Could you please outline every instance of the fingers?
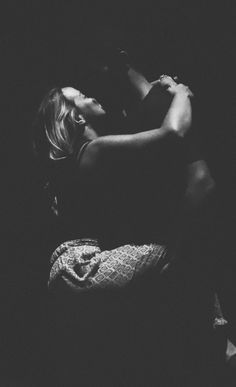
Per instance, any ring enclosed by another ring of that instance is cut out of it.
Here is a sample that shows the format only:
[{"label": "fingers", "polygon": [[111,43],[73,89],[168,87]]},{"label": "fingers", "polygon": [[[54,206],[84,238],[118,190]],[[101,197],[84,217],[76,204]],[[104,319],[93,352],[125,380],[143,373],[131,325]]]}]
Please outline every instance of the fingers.
[{"label": "fingers", "polygon": [[175,85],[171,85],[168,89],[169,92],[173,94],[176,94],[178,92],[182,92],[186,94],[190,98],[192,98],[194,95],[188,86],[185,85],[181,83]]},{"label": "fingers", "polygon": [[185,88],[185,90],[190,98],[193,98],[194,96],[193,92],[192,92],[188,86],[181,83],[176,83],[180,81],[179,80],[178,76],[176,75],[172,77],[170,75],[162,74],[157,81],[155,81],[152,83],[153,85],[158,83],[169,91],[171,92],[173,87],[180,86],[180,88]]},{"label": "fingers", "polygon": [[162,86],[167,88],[172,86],[176,86],[177,84],[174,79],[170,76],[168,75],[162,74],[159,79],[160,83]]},{"label": "fingers", "polygon": [[167,79],[174,80],[175,78],[179,78],[177,76],[173,76],[165,74],[161,74],[163,75],[160,75],[159,79],[162,80]]},{"label": "fingers", "polygon": [[178,86],[181,86],[186,93],[187,93],[189,97],[193,97],[194,96],[192,92],[188,86],[183,84],[179,84]]},{"label": "fingers", "polygon": [[158,79],[151,82],[151,83],[153,86],[157,84],[160,84],[160,79]]},{"label": "fingers", "polygon": [[177,75],[173,76],[168,75],[164,74],[162,74],[159,78],[159,80],[163,80],[164,78],[174,80],[175,82],[179,82],[179,77]]}]

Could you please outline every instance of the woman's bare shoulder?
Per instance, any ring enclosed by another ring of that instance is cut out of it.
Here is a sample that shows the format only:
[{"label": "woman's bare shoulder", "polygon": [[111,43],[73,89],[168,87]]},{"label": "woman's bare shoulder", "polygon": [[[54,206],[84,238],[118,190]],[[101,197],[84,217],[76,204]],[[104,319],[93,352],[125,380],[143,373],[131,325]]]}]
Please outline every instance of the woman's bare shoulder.
[{"label": "woman's bare shoulder", "polygon": [[103,149],[103,142],[102,138],[98,138],[93,140],[89,142],[88,143],[85,148],[82,154],[83,155],[79,154],[77,158],[78,167],[79,167],[81,171],[90,171],[97,168],[99,164],[99,160],[100,160]]}]

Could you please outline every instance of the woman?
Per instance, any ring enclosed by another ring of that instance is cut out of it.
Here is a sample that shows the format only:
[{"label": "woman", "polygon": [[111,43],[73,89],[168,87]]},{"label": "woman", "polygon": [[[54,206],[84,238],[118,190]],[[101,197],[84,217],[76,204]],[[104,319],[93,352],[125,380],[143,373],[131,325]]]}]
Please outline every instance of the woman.
[{"label": "woman", "polygon": [[[103,108],[96,100],[86,97],[78,90],[68,87],[61,89],[53,89],[45,98],[40,106],[38,120],[38,129],[35,142],[39,156],[46,167],[51,187],[55,195],[57,203],[57,211],[63,222],[67,231],[66,240],[70,240],[59,247],[52,256],[51,262],[52,266],[49,282],[49,286],[67,284],[70,288],[82,291],[89,289],[123,286],[127,284],[140,273],[151,267],[164,263],[166,255],[165,247],[156,244],[154,239],[148,244],[128,245],[123,242],[132,243],[132,235],[128,234],[128,227],[116,228],[114,218],[117,214],[116,205],[124,196],[125,186],[128,177],[137,167],[141,167],[144,159],[153,164],[153,155],[159,155],[159,161],[168,159],[171,153],[174,164],[173,151],[181,152],[183,148],[184,137],[191,123],[191,105],[189,99],[191,93],[186,86],[170,83],[168,90],[174,97],[161,127],[149,131],[131,134],[101,136],[101,126],[106,114]],[[113,247],[113,250],[101,252],[100,248],[104,249]],[[125,225],[130,223],[126,213],[126,220]],[[79,235],[84,239],[74,240]]]},{"label": "woman", "polygon": [[[47,171],[50,184],[56,199],[54,206],[64,225],[66,232],[63,237],[67,242],[61,244],[52,255],[49,288],[57,292],[58,290],[78,293],[91,291],[118,289],[128,286],[136,282],[137,277],[144,278],[145,272],[158,272],[168,261],[166,245],[169,239],[159,233],[163,224],[162,219],[156,218],[156,239],[153,233],[148,240],[142,235],[144,240],[137,238],[133,225],[140,219],[130,219],[125,202],[130,196],[127,192],[134,181],[134,188],[132,195],[139,194],[136,176],[147,184],[151,175],[147,174],[148,164],[156,173],[156,179],[160,180],[160,171],[166,163],[171,161],[178,166],[177,171],[182,170],[181,154],[185,148],[185,135],[191,123],[190,91],[184,85],[177,85],[171,81],[167,88],[174,98],[160,128],[132,134],[100,136],[106,112],[96,100],[87,98],[77,90],[71,88],[55,89],[50,92],[41,105],[39,112],[38,150]],[[164,201],[157,208],[163,207],[162,212],[166,213],[167,205]],[[135,170],[139,172],[133,178],[131,173],[135,174]],[[146,338],[148,347],[151,340]],[[145,160],[147,168],[142,168]],[[143,206],[146,212],[147,202]],[[131,180],[127,186],[127,179]]]}]

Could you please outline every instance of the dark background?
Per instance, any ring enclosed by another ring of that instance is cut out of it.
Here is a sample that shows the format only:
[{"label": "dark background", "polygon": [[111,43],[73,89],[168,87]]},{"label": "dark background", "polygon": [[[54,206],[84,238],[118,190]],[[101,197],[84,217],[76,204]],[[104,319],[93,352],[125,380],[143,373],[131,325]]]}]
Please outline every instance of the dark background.
[{"label": "dark background", "polygon": [[[218,201],[216,223],[217,235],[216,246],[222,257],[233,255],[235,218],[234,206],[235,140],[235,40],[234,29],[235,15],[233,2],[221,2],[218,6],[215,2],[163,1],[132,3],[127,2],[53,1],[47,2],[9,1],[2,6],[0,20],[1,85],[1,151],[4,169],[1,176],[1,215],[2,225],[1,274],[2,300],[1,307],[3,370],[17,379],[19,374],[25,374],[36,347],[43,336],[42,329],[47,311],[45,306],[48,256],[54,225],[45,208],[39,172],[32,156],[30,137],[32,124],[37,106],[46,90],[55,85],[74,85],[79,87],[88,84],[90,88],[94,85],[94,93],[99,97],[96,65],[100,50],[110,44],[127,49],[132,59],[151,81],[163,73],[177,75],[194,90],[202,115],[201,131],[205,155],[216,181],[218,192]],[[235,267],[229,258],[231,277]],[[228,285],[228,291],[232,293],[233,287]]]}]

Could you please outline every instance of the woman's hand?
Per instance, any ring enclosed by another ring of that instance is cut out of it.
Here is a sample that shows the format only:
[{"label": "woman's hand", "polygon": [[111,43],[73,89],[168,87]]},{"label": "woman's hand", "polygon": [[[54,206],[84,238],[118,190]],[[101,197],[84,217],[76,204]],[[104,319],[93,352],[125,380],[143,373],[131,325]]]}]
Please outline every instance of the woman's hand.
[{"label": "woman's hand", "polygon": [[189,87],[183,84],[171,84],[167,89],[167,90],[170,94],[175,95],[179,93],[183,93],[187,95],[190,98],[194,97],[193,96],[193,94],[189,88]]},{"label": "woman's hand", "polygon": [[177,84],[177,82],[175,82],[179,79],[176,77],[172,77],[168,75],[167,75],[164,74],[159,77],[158,82],[161,86],[166,88],[167,90],[169,87],[176,86]]},{"label": "woman's hand", "polygon": [[180,91],[182,91],[183,87],[177,87],[180,85],[184,86],[188,95],[188,96],[192,98],[194,96],[192,92],[187,85],[179,84],[176,82],[178,81],[178,77],[176,76],[172,78],[171,76],[162,74],[158,80],[152,82],[152,85],[154,85],[158,84],[162,87],[166,89],[170,94],[174,95]]}]

